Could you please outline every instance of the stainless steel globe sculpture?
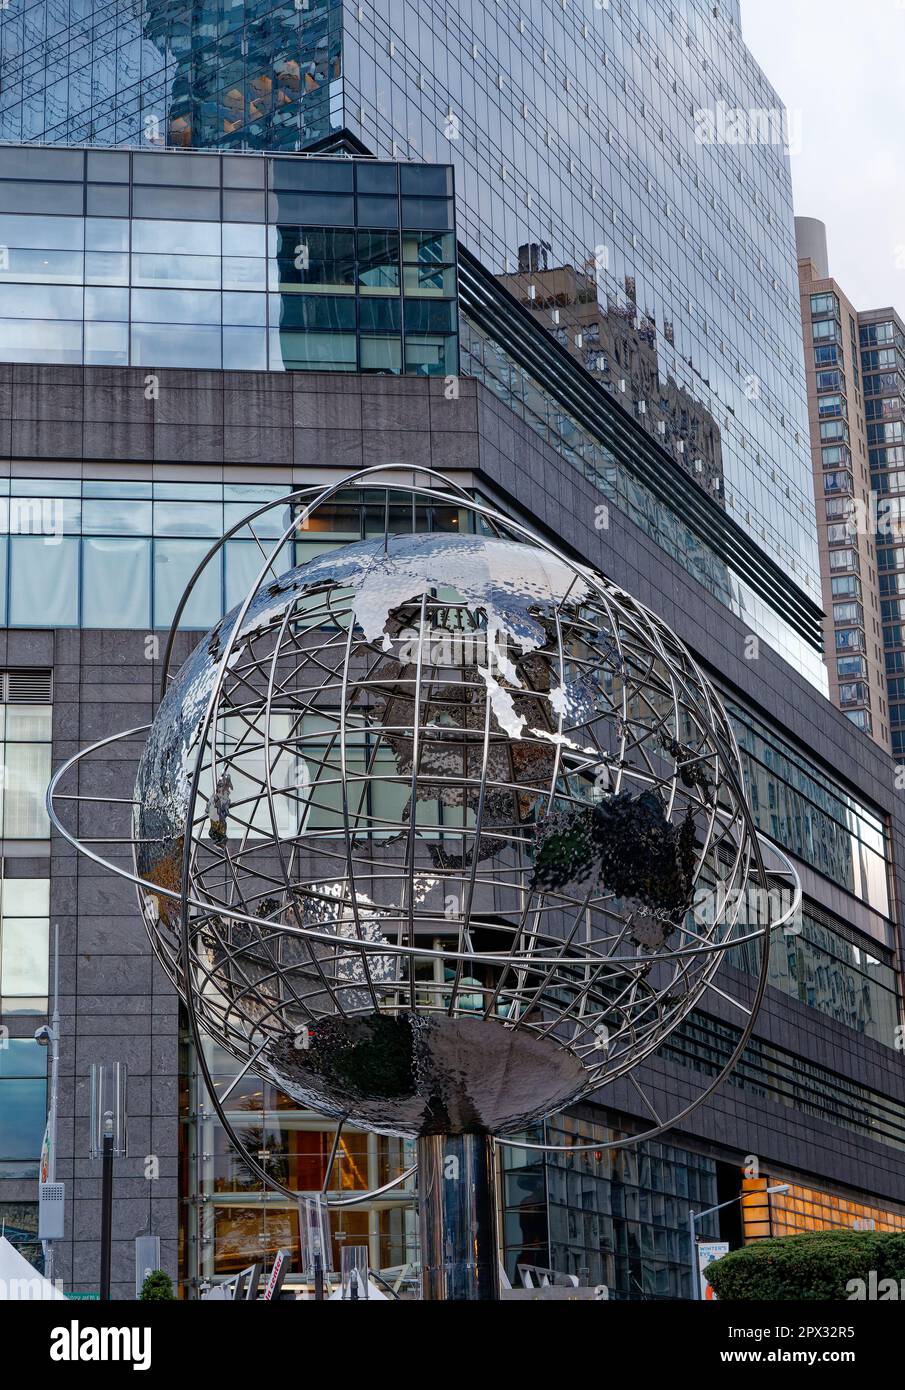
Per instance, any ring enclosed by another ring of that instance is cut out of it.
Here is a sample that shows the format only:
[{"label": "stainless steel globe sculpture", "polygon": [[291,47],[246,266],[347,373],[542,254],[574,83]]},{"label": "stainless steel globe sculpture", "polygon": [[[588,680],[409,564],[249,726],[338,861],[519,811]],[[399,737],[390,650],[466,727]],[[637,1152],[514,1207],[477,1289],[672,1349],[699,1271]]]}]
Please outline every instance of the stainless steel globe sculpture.
[{"label": "stainless steel globe sculpture", "polygon": [[[151,727],[114,733],[71,758],[51,778],[47,806],[56,829],[85,855],[134,884],[153,947],[185,1004],[199,1069],[221,1124],[259,1180],[297,1199],[243,1143],[224,1109],[230,1089],[251,1070],[297,1102],[338,1120],[369,1130],[417,1138],[421,1266],[424,1298],[495,1298],[499,1287],[492,1144],[553,1148],[515,1135],[529,1124],[627,1075],[653,1123],[603,1144],[569,1144],[570,1151],[635,1143],[677,1124],[722,1082],[745,1046],[766,985],[770,934],[798,909],[801,888],[786,856],[759,839],[745,800],[742,765],[729,722],[714,689],[675,633],[630,595],[428,468],[422,484],[378,467],[261,507],[215,543],[182,596],[164,653],[161,704]],[[711,990],[740,1011],[742,1028],[724,1069],[663,1115],[639,1079],[642,1066]],[[178,672],[170,667],[194,585],[228,539],[242,535],[259,545],[263,564],[244,601],[198,642]],[[335,498],[361,486],[384,503],[377,534],[281,573],[276,559]],[[133,796],[111,798],[98,840],[70,826],[73,808],[97,816],[96,796],[62,789],[94,759],[139,737],[144,741]],[[760,955],[759,976],[735,988],[713,982],[728,949],[753,945]],[[223,1092],[211,1076],[203,1042],[205,1034],[237,1059],[237,1077]],[[289,505],[292,515],[269,551],[255,529],[262,515]],[[372,1199],[413,1175],[410,1168],[375,1192],[330,1199],[337,1206]],[[425,524],[440,508],[447,530]]]},{"label": "stainless steel globe sculpture", "polygon": [[[757,860],[737,748],[718,698],[684,646],[653,614],[609,582],[541,544],[490,530],[480,517],[473,534],[389,534],[338,549],[275,578],[266,569],[257,588],[201,641],[171,684],[149,734],[135,785],[134,844],[141,906],[156,952],[208,1035],[299,1103],[372,1130],[392,1134],[509,1133],[610,1083],[655,1050],[700,999],[727,949],[749,932],[737,909]],[[699,911],[719,883],[733,911]]]}]

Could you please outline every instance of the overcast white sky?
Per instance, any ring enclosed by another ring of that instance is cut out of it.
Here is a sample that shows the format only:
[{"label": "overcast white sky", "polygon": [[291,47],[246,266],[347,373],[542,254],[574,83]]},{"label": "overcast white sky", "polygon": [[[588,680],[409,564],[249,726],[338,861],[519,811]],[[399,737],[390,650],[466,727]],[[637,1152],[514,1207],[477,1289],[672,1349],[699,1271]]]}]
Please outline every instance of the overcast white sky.
[{"label": "overcast white sky", "polygon": [[801,122],[801,151],[791,157],[796,215],[815,216],[827,224],[830,271],[859,310],[892,304],[905,315],[905,0],[742,0],[742,29],[746,43],[783,100]]}]

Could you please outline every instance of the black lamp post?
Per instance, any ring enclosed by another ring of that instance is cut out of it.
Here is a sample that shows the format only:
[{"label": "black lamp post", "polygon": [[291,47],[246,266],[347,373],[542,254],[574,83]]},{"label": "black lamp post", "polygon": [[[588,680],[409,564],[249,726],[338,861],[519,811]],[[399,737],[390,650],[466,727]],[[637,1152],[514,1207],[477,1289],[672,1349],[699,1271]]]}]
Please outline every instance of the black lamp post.
[{"label": "black lamp post", "polygon": [[112,1213],[114,1158],[127,1156],[126,1090],[127,1076],[125,1064],[91,1064],[90,1118],[91,1157],[102,1161],[101,1244],[101,1257],[99,1295],[102,1300],[109,1301],[111,1297],[112,1267]]},{"label": "black lamp post", "polygon": [[102,1160],[102,1201],[100,1298],[105,1301],[110,1301],[111,1277],[113,1169],[114,1149],[114,1123],[112,1111],[107,1110],[103,1117]]}]

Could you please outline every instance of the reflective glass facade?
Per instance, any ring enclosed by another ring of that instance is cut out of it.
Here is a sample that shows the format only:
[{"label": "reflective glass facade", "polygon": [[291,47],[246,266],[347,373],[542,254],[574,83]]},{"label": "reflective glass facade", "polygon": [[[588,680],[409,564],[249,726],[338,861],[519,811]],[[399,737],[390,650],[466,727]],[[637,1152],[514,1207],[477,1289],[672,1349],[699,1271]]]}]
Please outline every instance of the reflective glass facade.
[{"label": "reflective glass facade", "polygon": [[[49,877],[7,877],[0,880],[0,1015],[41,1014],[47,1012],[49,975]],[[39,774],[32,779],[38,787],[42,780]]]},{"label": "reflective glass facade", "polygon": [[208,154],[0,149],[0,360],[80,365],[189,367],[237,370],[315,370],[444,376],[457,370],[452,176],[448,168],[301,156],[279,159]]},{"label": "reflective glass facade", "polygon": [[[0,534],[0,626],[19,628],[87,628],[141,631],[168,627],[187,583],[216,540],[265,504],[286,496],[294,487],[287,483],[228,483],[202,480],[205,469],[198,468],[199,481],[48,477],[0,477],[0,518],[6,509],[8,535]],[[50,774],[50,708],[0,706],[0,734],[6,720],[8,787],[5,800],[0,789],[3,834],[8,838],[46,838],[49,832],[42,791]],[[245,596],[262,566],[261,544],[268,547],[293,524],[288,507],[274,507],[236,533],[206,567],[180,620],[181,629],[207,630]],[[285,569],[313,558],[325,548],[384,533],[385,493],[349,488],[335,506],[321,508],[313,525],[298,529],[277,560]],[[465,529],[465,513],[439,505],[419,512],[419,527],[436,530]],[[391,524],[406,530],[412,522],[410,506],[391,507]],[[27,795],[16,790],[19,765],[35,767]]]},{"label": "reflective glass facade", "polygon": [[428,0],[380,0],[345,7],[343,82],[346,126],[366,147],[384,155],[451,161],[456,168],[459,237],[695,476],[725,510],[819,602],[820,588],[802,354],[788,146],[796,140],[777,97],[745,48],[733,8],[699,0],[552,4],[501,6]]},{"label": "reflective glass facade", "polygon": [[805,862],[885,916],[890,917],[888,844],[882,815],[855,798],[811,760],[747,710],[730,701],[727,706],[741,752],[749,803],[757,826],[797,858]]},{"label": "reflective glass facade", "polygon": [[[864,938],[812,905],[807,903],[801,912],[800,931],[781,932],[773,936],[770,949],[769,983],[789,996],[851,1028],[891,1047],[895,1046],[899,1021],[899,999],[892,952]],[[753,943],[730,950],[726,962],[758,974],[760,967],[759,948]]]},{"label": "reflective glass facade", "polygon": [[6,74],[0,106],[0,139],[298,149],[346,130],[363,148],[385,157],[452,163],[457,168],[459,237],[656,437],[724,509],[819,602],[820,593],[787,149],[795,137],[776,96],[742,44],[737,6],[695,1],[624,3],[486,7],[477,0],[379,0],[375,3],[235,4],[222,8],[90,3],[86,13],[63,0],[0,11],[0,60]]},{"label": "reflective glass facade", "polygon": [[[690,1298],[688,1223],[690,1210],[700,1211],[717,1204],[717,1165],[713,1158],[670,1143],[646,1142],[631,1149],[542,1154],[528,1150],[502,1149],[503,1259],[510,1279],[516,1284],[518,1264],[548,1267],[578,1276],[581,1284],[605,1284],[614,1300]],[[584,1108],[579,1112],[564,1112],[525,1137],[554,1145],[609,1143],[626,1135],[614,1127],[606,1111]],[[717,1216],[704,1217],[697,1228],[704,1239],[719,1237]]]},{"label": "reflective glass facade", "polygon": [[670,557],[743,621],[750,631],[767,642],[824,694],[827,689],[827,670],[819,649],[789,620],[775,587],[770,595],[757,592],[678,515],[677,507],[654,494],[596,434],[586,428],[552,391],[549,382],[523,368],[494,337],[482,330],[465,312],[460,315],[460,369],[481,381],[535,432],[578,468],[603,494],[661,547]]},{"label": "reflective glass facade", "polygon": [[0,61],[4,74],[0,111],[0,140],[107,145],[148,143],[245,148],[292,148],[327,137],[341,122],[342,5],[339,0],[258,0],[169,4],[156,0],[23,0],[0,13]]}]

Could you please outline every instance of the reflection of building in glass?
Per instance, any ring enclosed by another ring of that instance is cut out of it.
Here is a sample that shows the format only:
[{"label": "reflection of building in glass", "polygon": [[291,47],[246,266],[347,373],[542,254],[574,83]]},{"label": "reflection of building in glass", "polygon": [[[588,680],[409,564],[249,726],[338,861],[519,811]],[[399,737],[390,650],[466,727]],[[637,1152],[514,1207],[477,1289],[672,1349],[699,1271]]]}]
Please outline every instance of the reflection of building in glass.
[{"label": "reflection of building in glass", "polygon": [[[776,934],[771,943],[769,982],[785,994],[856,1031],[881,1041],[895,1035],[899,1013],[894,952],[878,942],[869,942],[838,919],[809,903],[802,913],[799,929]],[[756,953],[747,945],[731,952],[731,963],[754,972],[757,967]]]},{"label": "reflection of building in glass", "polygon": [[213,4],[208,0],[91,0],[84,6],[72,0],[24,0],[24,4],[5,8],[0,17],[0,62],[4,77],[0,94],[0,140],[102,145],[138,144],[290,150],[323,140],[339,122],[343,8],[339,0],[310,0],[297,6],[290,0],[268,0],[253,6],[242,3]]},{"label": "reflection of building in glass", "polygon": [[724,490],[720,430],[712,414],[660,367],[655,322],[634,303],[635,279],[626,278],[624,295],[617,297],[609,291],[603,303],[598,289],[599,279],[593,268],[580,271],[571,266],[549,267],[547,247],[534,244],[519,247],[519,273],[498,276],[500,282],[579,361],[602,382],[613,395],[716,500],[722,500]]},{"label": "reflection of building in glass", "polygon": [[[540,1154],[522,1150],[503,1151],[503,1259],[513,1280],[519,1264],[549,1266],[578,1276],[581,1283],[605,1284],[615,1299],[676,1299],[690,1296],[687,1232],[689,1213],[717,1203],[717,1165],[712,1158],[676,1144],[649,1141],[635,1150]],[[621,1134],[600,1111],[585,1109],[561,1115],[546,1123],[546,1142],[554,1144],[609,1142]],[[702,1233],[716,1235],[717,1227],[712,1218],[702,1224]]]},{"label": "reflection of building in glass", "polygon": [[758,828],[799,857],[818,867],[822,874],[884,916],[891,912],[887,864],[889,851],[883,822],[864,801],[853,798],[835,781],[826,777],[779,734],[766,730],[755,715],[733,702],[727,704],[742,754],[750,805]]},{"label": "reflection of building in glass", "polygon": [[342,5],[335,0],[311,0],[305,5],[269,2],[262,6],[231,5],[223,11],[202,1],[186,8],[177,0],[146,0],[144,32],[166,55],[166,64],[173,74],[165,120],[165,143],[179,146],[266,149],[291,149],[321,141],[331,131],[331,94],[341,78]]}]

